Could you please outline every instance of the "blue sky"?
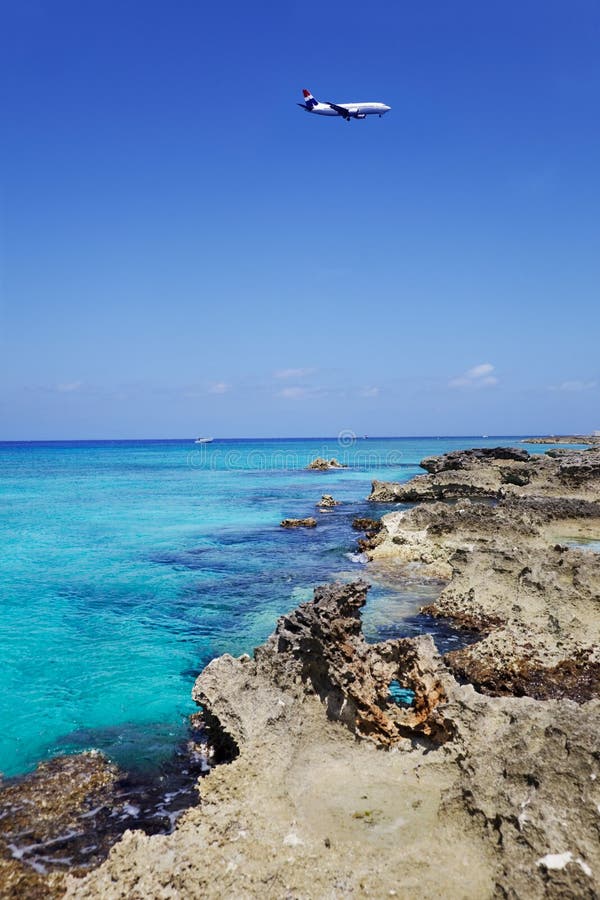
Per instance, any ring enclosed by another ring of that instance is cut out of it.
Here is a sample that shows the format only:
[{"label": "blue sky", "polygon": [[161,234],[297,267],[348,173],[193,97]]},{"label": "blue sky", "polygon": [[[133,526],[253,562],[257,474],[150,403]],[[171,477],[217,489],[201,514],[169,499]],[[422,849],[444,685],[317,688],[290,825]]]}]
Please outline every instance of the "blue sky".
[{"label": "blue sky", "polygon": [[[599,298],[600,270],[600,8],[595,0],[372,2],[201,4],[197,2],[24,0],[2,3],[2,306],[0,316],[0,439],[336,434],[342,428],[373,434],[455,434],[583,431],[600,428]],[[304,86],[325,101],[380,100],[393,106],[386,118],[349,123],[307,115],[295,105]]]}]

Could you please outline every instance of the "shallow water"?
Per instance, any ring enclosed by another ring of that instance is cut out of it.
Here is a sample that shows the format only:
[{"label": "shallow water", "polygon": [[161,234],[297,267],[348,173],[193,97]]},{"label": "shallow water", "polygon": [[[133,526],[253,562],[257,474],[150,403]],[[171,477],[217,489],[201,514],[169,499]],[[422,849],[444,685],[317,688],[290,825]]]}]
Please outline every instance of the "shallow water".
[{"label": "shallow water", "polygon": [[600,553],[600,539],[596,538],[577,538],[579,539],[570,538],[560,542],[571,548],[589,552]]},{"label": "shallow water", "polygon": [[[185,733],[187,716],[195,710],[189,694],[195,676],[214,655],[249,651],[269,635],[278,616],[312,595],[312,587],[321,581],[365,575],[350,522],[357,515],[377,516],[389,508],[365,503],[372,479],[405,480],[418,473],[419,459],[462,447],[519,443],[517,438],[430,438],[353,440],[351,436],[341,440],[231,441],[198,446],[191,441],[83,442],[0,444],[1,621],[0,770],[9,775],[29,771],[41,758],[93,746],[105,750],[121,767],[153,770],[168,758]],[[427,626],[415,612],[428,599],[416,585],[399,590],[375,583],[365,613],[365,632],[370,640],[418,632]],[[314,505],[323,493],[331,493],[344,504],[318,515],[317,529],[290,531],[279,528],[281,518],[315,515]],[[317,455],[340,458],[350,468],[325,472],[305,471],[306,464]],[[439,640],[452,647],[452,631],[439,625]]]}]

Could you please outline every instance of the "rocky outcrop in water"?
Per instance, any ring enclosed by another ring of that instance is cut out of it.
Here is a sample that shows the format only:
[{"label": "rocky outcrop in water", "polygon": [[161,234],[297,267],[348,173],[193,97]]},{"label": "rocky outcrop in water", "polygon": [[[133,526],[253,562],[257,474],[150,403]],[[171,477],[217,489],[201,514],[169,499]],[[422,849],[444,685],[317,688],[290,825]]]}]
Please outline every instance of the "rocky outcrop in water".
[{"label": "rocky outcrop in water", "polygon": [[317,526],[317,520],[313,517],[308,517],[306,518],[288,518],[281,521],[280,526],[281,527],[289,529],[296,528],[313,528]]},{"label": "rocky outcrop in water", "polygon": [[378,502],[415,502],[449,500],[468,498],[491,499],[525,496],[569,497],[600,501],[600,449],[575,450],[559,455],[531,455],[519,448],[496,448],[492,450],[457,451],[440,457],[428,457],[420,463],[430,474],[417,476],[406,483],[393,483],[374,481],[369,499]]},{"label": "rocky outcrop in water", "polygon": [[324,470],[345,468],[347,467],[334,458],[328,459],[317,457],[307,466],[308,469],[313,470]]},{"label": "rocky outcrop in water", "polygon": [[483,462],[511,461],[522,462],[528,462],[531,458],[529,453],[521,448],[505,447],[498,447],[494,448],[480,448],[452,451],[441,456],[432,456],[423,459],[420,464],[427,472],[435,474],[442,471],[470,469],[476,464]]},{"label": "rocky outcrop in water", "polygon": [[340,502],[335,500],[333,496],[328,494],[323,494],[320,501],[316,505],[321,509],[325,509],[334,507],[341,504]]},{"label": "rocky outcrop in water", "polygon": [[591,435],[567,435],[555,436],[533,437],[525,439],[521,443],[536,445],[555,444],[583,444],[596,445],[600,444],[600,434],[593,434]]}]

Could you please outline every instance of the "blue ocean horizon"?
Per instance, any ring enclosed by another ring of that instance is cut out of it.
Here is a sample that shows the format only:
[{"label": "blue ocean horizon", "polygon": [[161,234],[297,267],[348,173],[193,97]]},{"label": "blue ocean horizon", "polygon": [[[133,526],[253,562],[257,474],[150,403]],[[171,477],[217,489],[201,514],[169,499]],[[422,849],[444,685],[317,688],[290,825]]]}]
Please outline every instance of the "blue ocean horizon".
[{"label": "blue ocean horizon", "polygon": [[[56,754],[97,747],[125,767],[158,767],[185,733],[187,717],[196,709],[189,696],[195,675],[217,654],[250,652],[272,632],[278,616],[311,597],[314,586],[328,580],[365,577],[374,583],[364,615],[365,632],[371,641],[424,629],[417,609],[433,595],[431,586],[377,583],[356,551],[355,516],[379,516],[391,507],[366,503],[372,479],[405,480],[422,471],[417,464],[423,457],[465,447],[520,443],[522,436],[359,438],[346,431],[336,438],[220,439],[195,446],[193,438],[177,439],[0,442],[1,621],[0,769],[7,777],[23,773]],[[342,504],[321,514],[317,529],[289,532],[279,527],[282,518],[312,515],[323,492],[333,494]],[[314,456],[337,457],[349,468],[323,472],[305,469]]]}]

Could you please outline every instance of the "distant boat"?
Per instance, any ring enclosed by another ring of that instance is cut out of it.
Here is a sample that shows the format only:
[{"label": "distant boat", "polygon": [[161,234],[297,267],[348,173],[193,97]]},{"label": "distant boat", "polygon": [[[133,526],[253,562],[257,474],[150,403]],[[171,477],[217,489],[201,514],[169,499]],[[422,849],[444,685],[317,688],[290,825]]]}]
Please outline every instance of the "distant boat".
[{"label": "distant boat", "polygon": [[213,442],[214,438],[212,437],[200,437],[195,440],[196,445],[197,444],[204,444]]}]

